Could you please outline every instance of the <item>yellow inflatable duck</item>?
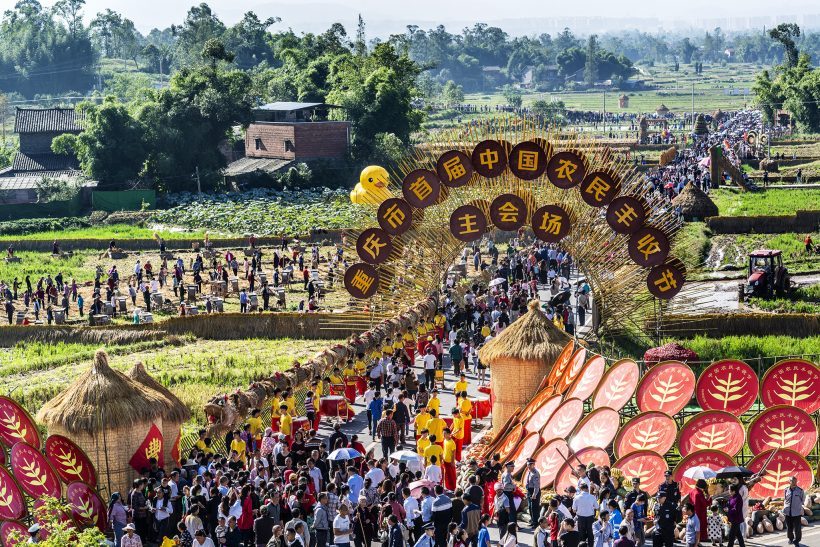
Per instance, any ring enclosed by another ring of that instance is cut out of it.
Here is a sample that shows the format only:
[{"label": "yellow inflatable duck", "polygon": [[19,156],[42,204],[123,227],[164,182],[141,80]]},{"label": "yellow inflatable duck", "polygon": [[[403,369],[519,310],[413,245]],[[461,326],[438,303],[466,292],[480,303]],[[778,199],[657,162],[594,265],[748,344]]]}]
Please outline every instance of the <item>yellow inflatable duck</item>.
[{"label": "yellow inflatable duck", "polygon": [[378,205],[385,200],[393,196],[387,188],[389,180],[389,173],[381,166],[372,165],[365,167],[361,173],[359,182],[351,192],[350,195],[351,202],[355,204],[365,204]]}]

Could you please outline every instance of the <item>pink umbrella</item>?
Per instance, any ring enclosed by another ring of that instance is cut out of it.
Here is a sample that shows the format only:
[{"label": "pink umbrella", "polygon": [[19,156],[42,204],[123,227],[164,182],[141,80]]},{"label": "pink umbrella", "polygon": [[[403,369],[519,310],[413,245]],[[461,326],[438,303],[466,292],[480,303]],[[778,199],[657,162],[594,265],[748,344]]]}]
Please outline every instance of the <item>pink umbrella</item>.
[{"label": "pink umbrella", "polygon": [[707,168],[710,167],[711,163],[711,156],[707,156],[698,162],[698,166]]},{"label": "pink umbrella", "polygon": [[411,491],[411,495],[414,497],[418,497],[421,493],[421,488],[426,486],[430,489],[434,488],[436,484],[432,481],[424,479],[422,479],[410,483],[408,486]]}]

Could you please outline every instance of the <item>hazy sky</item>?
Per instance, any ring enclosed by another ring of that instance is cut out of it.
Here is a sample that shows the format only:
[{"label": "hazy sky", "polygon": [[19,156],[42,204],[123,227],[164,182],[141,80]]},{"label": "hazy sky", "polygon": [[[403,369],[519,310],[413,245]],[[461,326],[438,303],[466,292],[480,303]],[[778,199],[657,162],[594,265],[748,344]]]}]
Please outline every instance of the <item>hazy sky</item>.
[{"label": "hazy sky", "polygon": [[[309,0],[302,2],[291,0],[209,0],[209,4],[223,21],[230,24],[239,19],[245,11],[254,10],[260,17],[279,16],[284,20],[276,28],[292,28],[297,31],[324,29],[332,22],[340,21],[350,29],[359,13],[370,23],[368,30],[370,36],[381,36],[400,31],[406,24],[415,23],[425,28],[442,23],[452,31],[458,31],[464,24],[476,21],[486,21],[521,28],[521,33],[531,34],[538,29],[533,19],[563,19],[628,18],[644,17],[659,20],[653,26],[673,27],[683,24],[697,28],[704,19],[726,18],[724,27],[757,25],[758,21],[749,24],[748,17],[770,16],[775,11],[783,16],[804,16],[820,14],[820,4],[815,0],[786,0],[775,2],[767,0],[687,0],[675,2],[640,0],[581,0],[574,2],[562,2],[539,0]],[[188,9],[197,0],[86,0],[86,18],[109,7],[131,19],[144,33],[154,27],[165,27],[182,21]],[[13,6],[16,0],[0,0],[3,11]],[[43,5],[52,6],[55,0],[40,0]],[[608,21],[615,31],[618,26],[617,21]]]}]

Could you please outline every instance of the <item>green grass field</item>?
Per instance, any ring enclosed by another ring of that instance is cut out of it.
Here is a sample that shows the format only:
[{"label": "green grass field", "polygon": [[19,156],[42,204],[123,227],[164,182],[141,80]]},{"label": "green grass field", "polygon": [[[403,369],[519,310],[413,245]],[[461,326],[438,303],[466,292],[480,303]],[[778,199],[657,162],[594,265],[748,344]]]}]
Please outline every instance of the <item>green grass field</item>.
[{"label": "green grass field", "polygon": [[36,232],[24,235],[16,235],[0,234],[0,241],[47,240],[90,239],[108,240],[113,239],[152,239],[154,233],[158,233],[163,239],[170,240],[196,238],[203,238],[205,230],[173,230],[167,229],[155,230],[150,228],[124,224],[115,224],[56,231],[46,231]]},{"label": "green grass field", "polygon": [[726,188],[711,191],[710,196],[718,207],[720,216],[749,216],[772,215],[792,215],[799,210],[815,210],[820,209],[820,189],[771,189],[759,192],[747,192]]}]

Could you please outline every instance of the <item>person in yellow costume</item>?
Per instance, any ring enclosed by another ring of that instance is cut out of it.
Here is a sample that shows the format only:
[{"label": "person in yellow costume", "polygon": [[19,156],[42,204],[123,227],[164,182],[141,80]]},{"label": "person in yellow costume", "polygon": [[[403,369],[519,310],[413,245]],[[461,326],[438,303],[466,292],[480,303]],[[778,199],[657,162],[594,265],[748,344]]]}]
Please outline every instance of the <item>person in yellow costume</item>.
[{"label": "person in yellow costume", "polygon": [[467,391],[468,385],[467,379],[465,374],[461,372],[459,381],[455,385],[454,389],[454,393],[458,394]]},{"label": "person in yellow costume", "polygon": [[455,491],[456,487],[456,469],[455,465],[456,459],[456,444],[448,427],[444,431],[444,439],[442,445],[442,466],[444,487],[450,491]]},{"label": "person in yellow costume", "polygon": [[347,379],[355,376],[355,372],[352,359],[348,359],[346,362],[345,367],[342,371],[343,379]]},{"label": "person in yellow costume", "polygon": [[481,334],[483,339],[486,339],[491,334],[491,330],[489,325],[485,323],[482,327],[481,330]]},{"label": "person in yellow costume", "polygon": [[364,168],[360,175],[359,181],[351,192],[350,195],[351,202],[355,204],[365,204],[376,205],[393,196],[387,188],[389,181],[389,173],[381,166],[372,165]]},{"label": "person in yellow costume", "polygon": [[383,355],[392,356],[393,352],[393,345],[392,340],[390,337],[386,337],[384,341],[383,345],[381,349]]},{"label": "person in yellow costume", "polygon": [[255,450],[261,446],[262,434],[262,421],[259,408],[252,411],[251,417],[247,420],[250,427],[250,432],[254,442],[251,449]]},{"label": "person in yellow costume", "polygon": [[436,329],[435,325],[432,321],[428,320],[425,323],[425,328],[427,332],[428,337],[430,336],[434,336],[436,333]]},{"label": "person in yellow costume", "polygon": [[354,369],[357,375],[364,375],[366,372],[366,364],[364,360],[364,354],[359,354],[359,355],[354,363]]},{"label": "person in yellow costume", "polygon": [[421,321],[416,325],[416,331],[418,335],[417,340],[417,351],[419,355],[423,356],[424,352],[424,349],[427,344],[427,330],[425,322]]},{"label": "person in yellow costume", "polygon": [[404,346],[401,337],[399,333],[396,333],[395,340],[392,345],[392,348],[394,355],[397,350],[402,350]]},{"label": "person in yellow costume", "polygon": [[411,331],[406,331],[402,338],[404,349],[407,354],[409,359],[412,367],[415,360],[415,343],[416,339]]},{"label": "person in yellow costume", "polygon": [[[436,414],[440,414],[440,405],[441,401],[438,397],[438,390],[434,388],[431,393],[431,396],[427,404],[427,408],[431,411],[435,411]],[[438,438],[441,438],[440,434]]]},{"label": "person in yellow costume", "polygon": [[427,424],[431,418],[431,416],[426,408],[422,408],[420,412],[415,416],[414,421],[414,429],[417,439],[420,435],[422,430],[427,429]]},{"label": "person in yellow costume", "polygon": [[206,454],[214,454],[214,450],[208,445],[210,444],[206,442],[206,430],[201,428],[198,432],[198,439],[195,446],[198,450]]},{"label": "person in yellow costume", "polygon": [[463,444],[468,445],[471,443],[471,432],[472,412],[473,406],[472,402],[468,399],[466,390],[460,394],[458,401],[458,407],[464,422],[463,430],[464,428]]},{"label": "person in yellow costume", "polygon": [[290,391],[286,391],[284,395],[284,404],[287,406],[288,412],[292,417],[297,417],[296,407],[296,403],[294,395]]},{"label": "person in yellow costume", "polygon": [[443,452],[443,448],[439,443],[439,438],[434,435],[430,434],[429,438],[430,444],[424,451],[423,455],[425,459],[425,464],[429,466],[430,462],[431,456],[436,456],[437,461],[441,462],[441,457]]},{"label": "person in yellow costume", "polygon": [[420,435],[416,443],[416,451],[420,456],[424,456],[424,451],[429,447],[431,443],[429,439],[429,433],[426,428],[420,430],[419,435]]},{"label": "person in yellow costume", "polygon": [[279,415],[280,407],[284,402],[281,397],[281,390],[277,388],[274,392],[271,403],[271,425],[272,431],[277,432],[279,431]]},{"label": "person in yellow costume", "polygon": [[443,313],[439,312],[433,317],[433,322],[435,329],[436,334],[438,335],[441,340],[444,340],[444,328],[447,320]]},{"label": "person in yellow costume", "polygon": [[341,372],[338,367],[334,367],[329,377],[329,383],[333,385],[337,385],[343,383]]},{"label": "person in yellow costume", "polygon": [[230,450],[236,451],[243,463],[247,462],[246,461],[246,443],[242,440],[240,436],[240,432],[237,430],[233,432],[233,439],[230,445]]},{"label": "person in yellow costume", "polygon": [[320,395],[324,394],[324,383],[319,375],[314,377],[314,380],[311,386],[313,392]]},{"label": "person in yellow costume", "polygon": [[464,423],[465,421],[458,408],[452,408],[452,419],[451,432],[456,445],[456,461],[461,461],[462,457],[462,453],[464,436]]},{"label": "person in yellow costume", "polygon": [[371,353],[371,359],[377,359],[381,358],[382,352],[381,354],[381,349],[374,349]]},{"label": "person in yellow costume", "polygon": [[443,430],[446,424],[445,424],[444,420],[438,417],[438,412],[432,409],[429,411],[431,416],[427,423],[427,428],[431,438],[435,435],[436,441],[440,443],[443,438]]},{"label": "person in yellow costume", "polygon": [[285,403],[280,406],[279,417],[279,429],[281,433],[290,439],[292,432],[292,418],[289,412],[288,407]]}]

